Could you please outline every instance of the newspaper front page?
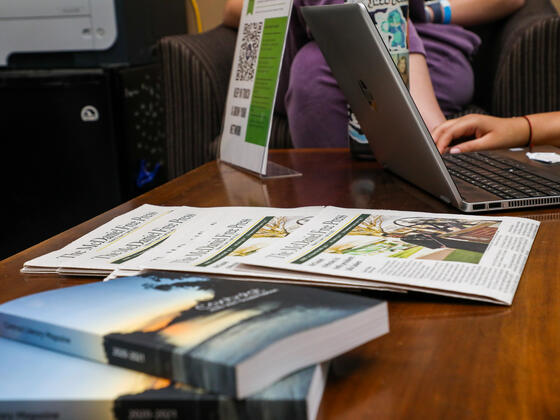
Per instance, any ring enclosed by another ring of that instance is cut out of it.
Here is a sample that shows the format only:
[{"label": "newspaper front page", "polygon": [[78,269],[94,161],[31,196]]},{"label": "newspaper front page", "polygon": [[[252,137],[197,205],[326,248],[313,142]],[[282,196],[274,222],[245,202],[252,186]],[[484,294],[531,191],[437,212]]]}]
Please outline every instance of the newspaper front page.
[{"label": "newspaper front page", "polygon": [[284,208],[242,207],[228,207],[212,213],[212,216],[206,218],[202,232],[194,238],[188,238],[192,234],[188,228],[182,228],[166,245],[165,250],[156,254],[149,254],[129,262],[120,267],[119,272],[124,273],[131,270],[148,269],[160,269],[167,270],[239,275],[235,269],[240,262],[249,255],[257,254],[270,245],[285,240],[322,210],[322,207]]},{"label": "newspaper front page", "polygon": [[34,273],[57,272],[64,274],[75,274],[97,276],[107,275],[122,263],[132,260],[146,253],[158,253],[169,238],[182,226],[193,226],[204,218],[206,213],[205,209],[176,206],[158,206],[145,204],[129,212],[117,217],[61,249],[26,262],[21,271],[25,273]]},{"label": "newspaper front page", "polygon": [[[273,244],[287,241],[294,232],[301,228],[323,209],[323,207],[282,208],[236,207],[229,207],[215,213],[211,223],[207,218],[204,232],[193,239],[185,240],[188,233],[186,227],[176,234],[170,242],[156,254],[151,253],[123,265],[109,276],[107,280],[119,276],[136,274],[142,269],[165,270],[214,274],[247,279],[251,277],[261,281],[265,279],[284,282],[296,282],[300,284],[325,284],[323,276],[304,272],[287,272],[283,270],[243,270],[238,267],[249,255],[257,255]],[[400,288],[373,282],[364,282],[357,279],[346,278],[335,278],[326,284],[334,286],[390,290],[400,290]]]},{"label": "newspaper front page", "polygon": [[523,218],[439,214],[382,210],[348,209],[327,207],[302,228],[290,236],[289,240],[269,247],[257,255],[248,256],[243,263],[263,267],[323,274],[328,282],[328,276],[339,276],[405,286],[409,290],[417,290],[511,305],[512,301],[540,222]]},{"label": "newspaper front page", "polygon": [[538,221],[522,218],[442,214],[328,207],[277,208],[259,207],[225,207],[203,208],[144,205],[112,220],[59,250],[26,262],[21,270],[26,273],[57,272],[61,274],[114,277],[134,274],[143,269],[169,270],[212,274],[232,277],[319,285],[400,291],[420,291],[506,304],[511,304],[539,225]]}]

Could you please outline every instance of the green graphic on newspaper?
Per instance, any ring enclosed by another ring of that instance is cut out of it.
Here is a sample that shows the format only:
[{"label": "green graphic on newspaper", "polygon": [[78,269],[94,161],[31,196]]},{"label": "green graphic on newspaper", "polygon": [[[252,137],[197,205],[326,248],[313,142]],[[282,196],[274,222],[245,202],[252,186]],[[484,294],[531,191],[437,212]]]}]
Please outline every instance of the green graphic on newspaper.
[{"label": "green graphic on newspaper", "polygon": [[382,216],[362,214],[334,235],[306,254],[293,261],[296,264],[302,264],[323,253],[332,254],[362,256],[381,256],[404,259],[408,258],[460,262],[478,264],[491,241],[495,235],[501,222],[494,220],[478,220],[420,217],[404,217],[385,224]]},{"label": "green graphic on newspaper", "polygon": [[262,219],[255,225],[251,228],[244,234],[216,255],[209,259],[196,265],[203,267],[206,267],[224,258],[233,252],[243,244],[246,242],[270,221],[273,219],[273,216],[269,216]]},{"label": "green graphic on newspaper", "polygon": [[275,93],[281,62],[283,48],[288,19],[287,17],[279,17],[265,20],[253,91],[247,125],[246,142],[262,146],[266,146],[268,137],[269,126],[271,119],[274,103]]},{"label": "green graphic on newspaper", "polygon": [[200,267],[208,267],[228,257],[245,257],[254,253],[264,248],[268,245],[270,240],[275,240],[287,237],[292,232],[297,229],[308,221],[310,217],[302,216],[266,216],[256,223],[243,234],[233,241],[222,250],[215,255],[196,265]]}]

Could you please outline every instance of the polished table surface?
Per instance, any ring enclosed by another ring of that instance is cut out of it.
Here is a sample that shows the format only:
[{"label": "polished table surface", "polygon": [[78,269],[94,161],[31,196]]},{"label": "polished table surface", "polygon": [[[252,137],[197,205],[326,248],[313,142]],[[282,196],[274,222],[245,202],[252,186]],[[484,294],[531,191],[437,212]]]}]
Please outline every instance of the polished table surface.
[{"label": "polished table surface", "polygon": [[[494,213],[498,215],[528,216],[542,222],[524,271],[512,307],[507,307],[414,293],[405,295],[376,292],[367,293],[389,301],[390,333],[334,360],[319,413],[319,419],[363,419],[378,418],[529,419],[560,418],[560,209],[544,208],[538,210]],[[0,302],[35,292],[89,282],[93,279],[63,278],[53,275],[22,275],[19,271],[25,261],[61,247],[114,217],[145,203],[160,205],[217,206],[239,205],[285,207],[316,205],[455,213],[454,209],[380,169],[374,161],[351,161],[348,149],[272,151],[271,160],[301,172],[304,176],[262,181],[223,164],[212,162],[35,246],[0,262]]]}]

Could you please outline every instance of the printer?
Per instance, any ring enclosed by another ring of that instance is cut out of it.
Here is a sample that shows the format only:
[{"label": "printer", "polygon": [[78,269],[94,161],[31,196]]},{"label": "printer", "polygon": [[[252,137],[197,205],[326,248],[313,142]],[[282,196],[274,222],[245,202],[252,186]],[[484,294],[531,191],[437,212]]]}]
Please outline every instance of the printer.
[{"label": "printer", "polygon": [[0,180],[10,180],[3,183],[3,198],[12,204],[5,215],[11,221],[1,235],[14,239],[0,242],[1,259],[111,208],[166,181],[166,141],[161,62],[156,45],[163,36],[187,33],[185,0],[0,0],[0,125],[2,129],[2,156],[9,156],[0,167]]},{"label": "printer", "polygon": [[153,52],[157,42],[162,36],[186,32],[185,0],[0,0],[0,67],[19,68],[74,68],[145,64],[154,61]]}]

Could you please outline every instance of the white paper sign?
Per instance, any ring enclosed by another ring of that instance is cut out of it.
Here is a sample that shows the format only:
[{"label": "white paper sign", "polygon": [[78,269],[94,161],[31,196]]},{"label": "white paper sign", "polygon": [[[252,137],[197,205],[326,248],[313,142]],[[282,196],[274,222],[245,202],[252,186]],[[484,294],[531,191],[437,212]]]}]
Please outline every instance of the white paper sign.
[{"label": "white paper sign", "polygon": [[231,164],[265,175],[268,155],[268,145],[274,105],[292,4],[292,0],[245,0],[241,16],[225,111],[224,123],[220,148],[220,159]]}]

